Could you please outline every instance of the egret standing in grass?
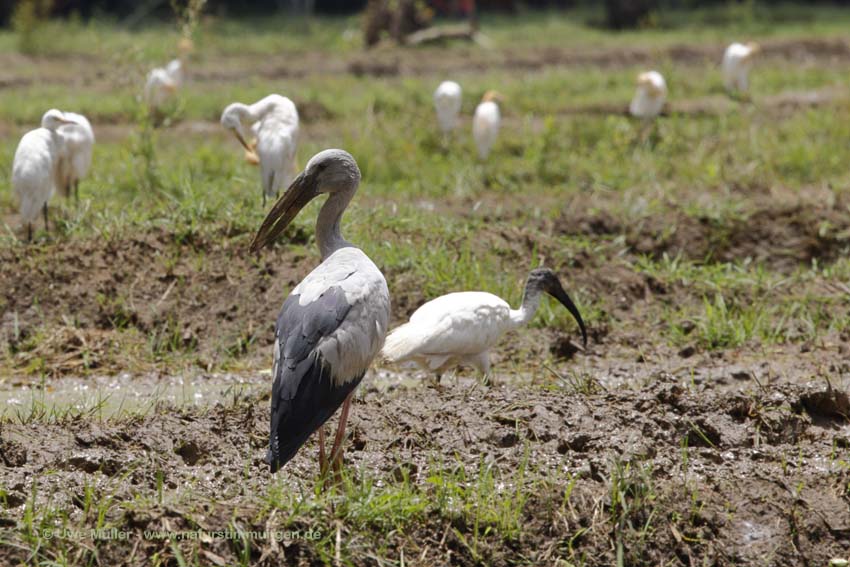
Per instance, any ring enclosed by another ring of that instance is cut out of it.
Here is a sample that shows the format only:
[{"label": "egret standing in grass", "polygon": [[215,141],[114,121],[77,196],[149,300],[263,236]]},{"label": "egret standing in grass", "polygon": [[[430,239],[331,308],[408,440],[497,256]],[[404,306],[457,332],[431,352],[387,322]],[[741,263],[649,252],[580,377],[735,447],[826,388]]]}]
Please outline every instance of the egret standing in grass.
[{"label": "egret standing in grass", "polygon": [[441,372],[458,365],[471,365],[486,376],[490,369],[490,351],[505,333],[528,323],[537,311],[542,294],[547,293],[557,299],[575,318],[580,328],[585,346],[587,342],[586,328],[578,309],[564,290],[557,276],[549,269],[539,268],[531,271],[527,280],[520,309],[512,309],[509,304],[497,296],[486,292],[460,292],[448,294],[427,302],[414,312],[409,322],[393,330],[387,338],[382,353],[385,358],[393,362],[413,361],[426,369],[437,373],[438,381]]},{"label": "egret standing in grass", "polygon": [[482,160],[488,157],[497,138],[501,121],[500,110],[496,100],[501,100],[501,95],[494,91],[487,91],[482,98],[482,101],[476,108],[473,120],[473,137],[478,150],[479,156]]},{"label": "egret standing in grass", "polygon": [[[329,195],[317,216],[316,239],[323,260],[287,297],[279,314],[275,330],[270,439],[267,460],[273,473],[287,463],[315,430],[319,430],[319,450],[320,470],[324,475],[329,460],[338,472],[342,463],[342,445],[353,392],[384,342],[390,311],[390,299],[384,276],[366,254],[343,238],[340,231],[341,217],[359,185],[361,175],[354,158],[344,150],[330,149],[315,155],[272,208],[251,244],[251,252],[258,252],[282,232],[304,206],[323,192]],[[329,456],[325,455],[324,424],[333,414],[342,405],[339,425]]]},{"label": "egret standing in grass", "polygon": [[439,85],[434,94],[434,103],[439,125],[444,135],[449,134],[456,127],[462,103],[462,90],[459,84],[453,81],[444,81]]},{"label": "egret standing in grass", "polygon": [[[276,196],[281,188],[289,187],[295,173],[295,162],[299,124],[299,117],[295,105],[289,98],[276,94],[272,94],[251,105],[235,102],[226,107],[221,117],[221,122],[224,127],[230,129],[246,150],[246,158],[249,162],[260,165],[263,201],[264,207],[267,197]],[[248,142],[247,130],[251,130],[256,137],[256,142]]]},{"label": "egret standing in grass", "polygon": [[75,199],[79,200],[79,181],[86,176],[91,166],[93,149],[95,139],[93,131],[89,122],[85,116],[65,111],[64,115],[66,119],[73,121],[73,124],[64,124],[58,129],[63,138],[64,148],[60,162],[60,187],[64,196],[68,198],[73,191]]},{"label": "egret standing in grass", "polygon": [[151,111],[156,112],[160,110],[176,93],[182,84],[183,80],[183,67],[180,59],[174,59],[165,66],[151,70],[147,77],[144,93],[144,99]]},{"label": "egret standing in grass", "polygon": [[62,126],[77,124],[59,110],[51,109],[43,115],[40,128],[30,131],[23,136],[15,152],[12,170],[12,185],[20,201],[20,212],[22,223],[26,224],[28,241],[32,240],[32,223],[42,211],[46,231],[48,228],[48,203],[60,181],[60,164],[64,151],[64,136],[60,130]]},{"label": "egret standing in grass", "polygon": [[667,86],[663,76],[658,71],[650,71],[639,74],[637,80],[637,88],[634,97],[631,102],[629,108],[631,115],[644,119],[651,119],[657,117],[661,112],[666,101],[667,93]]},{"label": "egret standing in grass", "polygon": [[725,88],[731,93],[737,93],[744,94],[748,91],[749,85],[749,74],[753,64],[753,59],[760,51],[760,46],[752,42],[746,44],[736,43],[729,45],[724,54],[721,69]]}]

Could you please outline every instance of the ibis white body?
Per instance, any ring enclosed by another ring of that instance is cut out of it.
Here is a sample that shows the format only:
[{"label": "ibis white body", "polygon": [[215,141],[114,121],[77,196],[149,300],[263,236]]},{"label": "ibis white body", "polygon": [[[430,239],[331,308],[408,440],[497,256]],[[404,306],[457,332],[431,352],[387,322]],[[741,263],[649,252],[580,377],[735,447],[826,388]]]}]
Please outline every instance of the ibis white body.
[{"label": "ibis white body", "polygon": [[462,104],[462,90],[459,84],[453,81],[444,81],[439,85],[434,94],[434,103],[439,126],[443,133],[447,134],[456,128]]},{"label": "ibis white body", "polygon": [[450,293],[427,302],[415,311],[408,322],[393,330],[386,339],[382,352],[384,358],[395,362],[414,361],[424,368],[438,373],[457,365],[470,365],[487,375],[490,369],[490,351],[506,333],[529,322],[537,311],[542,293],[546,292],[556,298],[572,313],[579,325],[586,344],[586,329],[577,308],[563,289],[556,275],[548,269],[540,268],[531,271],[527,280],[521,306],[514,310],[502,298],[487,292],[475,291]]},{"label": "ibis white body", "polygon": [[498,296],[485,292],[456,292],[439,297],[424,304],[412,314],[409,322],[395,329],[387,338],[382,353],[390,361],[414,361],[427,370],[439,372],[458,365],[473,366],[486,375],[490,368],[490,351],[505,333],[523,324],[530,312],[511,309],[510,305]]}]

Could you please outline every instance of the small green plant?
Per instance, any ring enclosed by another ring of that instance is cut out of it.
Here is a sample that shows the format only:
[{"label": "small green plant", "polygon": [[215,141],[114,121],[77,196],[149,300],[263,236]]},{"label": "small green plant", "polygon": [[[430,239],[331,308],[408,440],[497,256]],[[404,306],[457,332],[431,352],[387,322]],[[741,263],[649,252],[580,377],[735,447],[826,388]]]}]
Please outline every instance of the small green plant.
[{"label": "small green plant", "polygon": [[18,49],[24,54],[33,54],[39,52],[40,44],[37,34],[38,30],[49,15],[53,4],[53,0],[20,0],[15,7],[11,17],[12,26],[18,37]]}]

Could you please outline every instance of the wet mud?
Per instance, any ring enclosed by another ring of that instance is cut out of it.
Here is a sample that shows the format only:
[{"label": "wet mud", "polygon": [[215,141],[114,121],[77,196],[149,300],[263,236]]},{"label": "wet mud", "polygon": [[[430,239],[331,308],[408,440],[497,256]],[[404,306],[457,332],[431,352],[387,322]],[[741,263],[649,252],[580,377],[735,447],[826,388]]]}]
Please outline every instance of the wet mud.
[{"label": "wet mud", "polygon": [[[482,530],[474,551],[462,542],[472,528],[436,498],[405,530],[358,529],[356,543],[345,524],[313,526],[327,533],[337,529],[347,556],[360,565],[380,564],[366,551],[379,543],[390,549],[404,548],[410,565],[511,565],[521,558],[534,564],[549,564],[559,557],[596,565],[612,565],[620,549],[627,564],[681,564],[750,565],[755,563],[824,565],[850,546],[850,514],[846,450],[850,443],[847,395],[823,381],[726,393],[711,387],[688,385],[662,374],[642,388],[578,393],[552,385],[548,390],[446,383],[439,391],[422,385],[384,389],[365,383],[353,408],[346,463],[354,481],[406,478],[426,494],[434,492],[433,476],[440,467],[463,468],[472,476],[483,465],[505,482],[523,484],[530,494],[521,506],[521,536],[505,538],[498,529]],[[305,528],[306,514],[295,510],[288,518],[272,515],[262,499],[272,485],[295,491],[314,482],[316,446],[313,439],[274,480],[263,461],[267,439],[268,399],[253,394],[202,409],[161,404],[144,415],[100,420],[75,418],[51,424],[3,424],[0,433],[0,482],[5,488],[3,526],[21,520],[28,506],[63,508],[72,522],[95,525],[86,501],[88,490],[110,498],[105,520],[130,531],[129,539],[98,545],[98,562],[111,565],[142,565],[153,552],[165,558],[201,552],[228,562],[237,560],[235,547],[221,541],[175,543],[178,549],[143,538],[143,530],[219,529],[231,522],[250,529]],[[283,555],[291,564],[322,564],[315,545],[289,541]],[[275,565],[280,557],[260,543],[249,551],[252,564]],[[13,546],[0,547],[0,562],[26,561],[26,552]]]}]

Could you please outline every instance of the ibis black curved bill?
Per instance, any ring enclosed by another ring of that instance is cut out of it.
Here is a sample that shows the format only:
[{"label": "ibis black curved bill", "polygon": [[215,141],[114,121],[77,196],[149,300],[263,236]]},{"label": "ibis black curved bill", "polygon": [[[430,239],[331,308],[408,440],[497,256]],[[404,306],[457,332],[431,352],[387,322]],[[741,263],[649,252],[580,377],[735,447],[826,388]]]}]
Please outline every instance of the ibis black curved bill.
[{"label": "ibis black curved bill", "polygon": [[557,300],[569,311],[579,325],[583,340],[583,345],[586,350],[587,344],[587,331],[579,310],[558,281],[554,288],[550,293]]},{"label": "ibis black curved bill", "polygon": [[257,253],[264,247],[270,243],[288,226],[301,210],[314,198],[318,195],[314,182],[302,172],[296,178],[282,196],[275,203],[265,219],[250,245],[251,253]]}]

